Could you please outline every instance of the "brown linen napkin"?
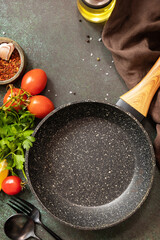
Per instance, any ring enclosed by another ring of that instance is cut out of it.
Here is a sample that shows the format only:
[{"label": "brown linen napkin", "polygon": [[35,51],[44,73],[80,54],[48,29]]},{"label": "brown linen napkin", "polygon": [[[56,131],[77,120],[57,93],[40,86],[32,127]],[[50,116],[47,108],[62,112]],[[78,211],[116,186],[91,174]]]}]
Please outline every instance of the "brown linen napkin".
[{"label": "brown linen napkin", "polygon": [[[112,13],[111,16],[105,25],[102,34],[102,38],[104,45],[111,51],[114,60],[115,66],[120,75],[123,79],[129,89],[135,86],[146,74],[152,66],[160,56],[160,0],[117,0],[115,8]],[[153,120],[156,124],[157,135],[154,142],[154,146],[155,150],[156,158],[160,166],[160,90],[158,90],[156,95],[153,100],[149,111],[151,115]]]}]

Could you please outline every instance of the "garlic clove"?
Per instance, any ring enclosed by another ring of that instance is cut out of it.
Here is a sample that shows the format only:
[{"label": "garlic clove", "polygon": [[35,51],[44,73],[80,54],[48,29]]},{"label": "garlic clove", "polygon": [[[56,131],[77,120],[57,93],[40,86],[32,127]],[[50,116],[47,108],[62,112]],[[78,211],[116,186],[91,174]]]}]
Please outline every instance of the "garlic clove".
[{"label": "garlic clove", "polygon": [[15,47],[14,47],[13,43],[3,43],[1,44],[0,45],[0,58],[7,61],[9,60],[13,51]]}]

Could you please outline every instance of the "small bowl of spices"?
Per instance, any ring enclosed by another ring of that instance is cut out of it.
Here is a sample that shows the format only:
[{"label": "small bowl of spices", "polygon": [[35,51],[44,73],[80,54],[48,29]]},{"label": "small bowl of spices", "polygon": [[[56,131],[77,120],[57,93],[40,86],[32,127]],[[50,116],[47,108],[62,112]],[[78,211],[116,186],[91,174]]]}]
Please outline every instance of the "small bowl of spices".
[{"label": "small bowl of spices", "polygon": [[8,84],[15,81],[21,77],[24,71],[25,67],[25,58],[23,50],[18,43],[13,40],[9,38],[4,37],[0,37],[0,85],[3,85]]}]

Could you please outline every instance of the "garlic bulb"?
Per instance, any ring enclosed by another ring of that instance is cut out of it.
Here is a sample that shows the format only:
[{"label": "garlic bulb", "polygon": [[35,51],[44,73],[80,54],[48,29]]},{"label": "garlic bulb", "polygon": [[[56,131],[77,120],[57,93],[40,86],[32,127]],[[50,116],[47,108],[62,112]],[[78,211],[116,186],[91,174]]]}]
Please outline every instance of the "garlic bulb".
[{"label": "garlic bulb", "polygon": [[12,53],[15,47],[14,47],[13,43],[4,43],[0,44],[0,58],[7,61],[8,60],[9,60]]}]

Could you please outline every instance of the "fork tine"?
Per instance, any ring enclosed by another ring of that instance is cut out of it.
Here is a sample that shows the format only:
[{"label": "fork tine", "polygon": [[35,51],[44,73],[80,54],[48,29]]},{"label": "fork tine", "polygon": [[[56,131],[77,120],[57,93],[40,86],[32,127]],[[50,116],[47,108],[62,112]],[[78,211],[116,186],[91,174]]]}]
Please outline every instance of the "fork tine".
[{"label": "fork tine", "polygon": [[31,208],[32,211],[35,207],[36,206],[34,206],[29,202],[28,202],[25,200],[18,197],[16,198],[21,202],[22,202],[27,205],[27,206]]},{"label": "fork tine", "polygon": [[18,213],[22,213],[22,211],[21,211],[15,207],[13,206],[9,203],[7,203],[10,207]]},{"label": "fork tine", "polygon": [[21,199],[17,197],[18,198],[13,197],[12,200],[12,201],[17,202],[15,203],[21,206],[22,206],[29,211],[33,210],[31,209],[33,208],[31,208],[27,205],[25,205],[23,201],[21,200],[23,199]]},{"label": "fork tine", "polygon": [[15,209],[19,210],[23,213],[29,215],[30,211],[29,211],[22,206],[21,206],[10,200],[9,202],[10,202],[13,208],[13,205]]}]

